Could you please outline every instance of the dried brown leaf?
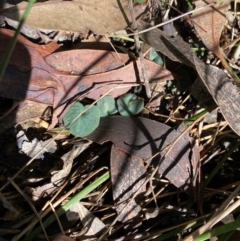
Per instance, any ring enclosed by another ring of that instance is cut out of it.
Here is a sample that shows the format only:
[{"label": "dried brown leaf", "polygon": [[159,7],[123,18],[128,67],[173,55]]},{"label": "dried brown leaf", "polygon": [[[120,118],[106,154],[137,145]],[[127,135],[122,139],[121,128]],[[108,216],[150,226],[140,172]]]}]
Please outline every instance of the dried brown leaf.
[{"label": "dried brown leaf", "polygon": [[[224,67],[226,69],[237,84],[240,85],[240,81],[236,75],[235,75],[223,56],[222,50],[220,47],[219,42],[220,38],[224,25],[226,21],[226,17],[225,15],[228,9],[230,4],[230,0],[223,1],[218,1],[212,6],[206,9],[205,8],[197,12],[193,13],[192,17],[195,28],[198,34],[201,38],[203,42],[209,50],[213,52],[219,59]],[[205,1],[199,1],[195,2],[196,7],[203,7],[210,3],[214,3],[214,0],[209,0]]]},{"label": "dried brown leaf", "polygon": [[216,102],[219,106],[224,117],[228,122],[229,126],[240,136],[240,127],[239,123],[240,115],[240,99],[239,92],[237,86],[233,84],[224,71],[214,66],[206,65],[200,61],[196,56],[195,58],[196,68],[201,79],[202,79],[211,95]]},{"label": "dried brown leaf", "polygon": [[[103,34],[112,33],[118,30],[125,29],[129,24],[131,19],[129,13],[127,0],[110,0],[106,1],[96,0],[91,1],[87,0],[75,1],[77,0],[68,1],[56,0],[54,1],[41,2],[34,5],[25,23],[28,25],[41,29],[56,30],[61,30],[75,32],[79,32],[85,36],[91,31],[96,34]],[[7,18],[17,21],[20,21],[27,4],[26,2],[22,2],[14,7],[2,10],[1,14]],[[140,8],[136,8],[135,16],[139,16],[143,10]]]},{"label": "dried brown leaf", "polygon": [[[218,1],[212,6],[208,8],[205,8],[196,12],[192,14],[193,23],[196,30],[198,34],[207,48],[218,56],[221,52],[219,44],[220,37],[226,20],[225,14],[228,9],[230,2],[230,0],[227,0],[223,1]],[[197,8],[203,7],[207,5],[216,2],[213,0],[208,0],[204,1],[198,1],[194,2]]]},{"label": "dried brown leaf", "polygon": [[[240,136],[240,127],[238,124],[240,117],[240,100],[238,92],[238,87],[231,82],[226,73],[222,70],[216,67],[207,65],[203,63],[195,55],[191,50],[189,44],[185,43],[182,39],[178,38],[171,38],[167,36],[164,32],[158,29],[155,29],[151,31],[140,35],[151,46],[160,51],[165,55],[174,61],[181,62],[192,67],[195,67],[201,79],[209,91],[211,95],[218,105],[226,120],[234,132],[235,131]],[[146,29],[149,25],[141,21],[138,29]]]},{"label": "dried brown leaf", "polygon": [[[146,118],[136,118],[118,116],[108,117],[101,118],[99,127],[94,132],[85,138],[103,145],[103,143],[109,141],[113,142],[116,147],[131,155],[146,161],[149,165],[150,161],[148,159],[161,150],[162,150],[174,141],[181,132],[177,131],[166,125]],[[167,178],[176,186],[183,189],[190,194],[193,194],[191,179],[191,172],[193,176],[196,168],[195,156],[191,156],[191,144],[188,135],[186,134],[176,143],[171,151],[165,158],[162,163],[158,163],[159,159],[150,163],[159,165],[159,173]],[[122,174],[124,170],[124,164],[120,169]],[[164,156],[164,150],[159,154]],[[110,159],[114,162],[114,157]],[[111,165],[116,165],[115,163],[111,163]]]},{"label": "dried brown leaf", "polygon": [[111,151],[111,178],[112,182],[113,198],[116,204],[118,204],[116,210],[119,214],[118,221],[127,222],[133,219],[141,214],[141,208],[134,199],[130,199],[137,190],[138,192],[137,196],[141,195],[146,192],[146,185],[143,185],[145,179],[146,169],[144,166],[143,160],[133,155],[131,155],[121,150],[113,145]]},{"label": "dried brown leaf", "polygon": [[[22,102],[21,102],[18,107],[16,110],[16,108],[9,114],[3,119],[0,120],[0,133],[2,133],[4,132],[11,127],[19,123],[22,123],[30,119],[38,117],[41,117],[48,107],[49,106],[43,103],[39,103],[32,101],[26,100]],[[1,90],[1,86],[0,88]]]},{"label": "dried brown leaf", "polygon": [[[122,65],[121,58],[125,63],[127,55],[121,54],[117,55],[106,51],[94,50],[85,50],[67,51],[59,55],[57,54],[53,57],[60,56],[57,66],[51,62],[52,66],[60,69],[65,63],[68,56],[73,62],[66,65],[70,69],[63,69],[67,72],[78,71],[79,76],[62,73],[48,65],[44,60],[38,50],[33,47],[22,45],[18,43],[11,58],[3,79],[0,84],[0,96],[10,98],[21,100],[27,99],[42,103],[48,104],[53,106],[55,110],[51,128],[57,123],[57,118],[65,106],[68,100],[77,95],[85,94],[85,96],[96,100],[108,91],[113,90],[111,94],[114,98],[127,92],[131,87],[131,85],[139,82],[139,73],[140,65],[139,60],[135,62],[129,62],[125,67],[119,68]],[[173,78],[171,73],[162,67],[146,59],[145,63],[150,82],[159,81],[165,81]],[[0,44],[0,53],[4,53],[9,38],[7,38]],[[122,83],[129,84],[126,88],[117,88]],[[88,55],[92,57],[81,67]],[[91,73],[91,75],[85,76],[86,73]],[[108,72],[100,72],[108,70]],[[72,52],[72,59],[70,57]],[[51,59],[51,57],[45,59]],[[104,60],[102,64],[101,60]]]},{"label": "dried brown leaf", "polygon": [[58,71],[63,72],[67,74],[82,75],[89,75],[102,73],[106,72],[122,67],[126,64],[129,59],[128,55],[124,54],[119,54],[114,52],[85,49],[79,50],[64,51],[55,53],[48,56],[44,59],[49,65]]}]

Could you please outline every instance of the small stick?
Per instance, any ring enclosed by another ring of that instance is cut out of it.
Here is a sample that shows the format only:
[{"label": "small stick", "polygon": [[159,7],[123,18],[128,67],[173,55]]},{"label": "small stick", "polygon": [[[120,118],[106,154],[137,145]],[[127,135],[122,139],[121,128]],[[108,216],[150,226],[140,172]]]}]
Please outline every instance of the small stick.
[{"label": "small stick", "polygon": [[[142,75],[145,85],[146,94],[149,99],[151,98],[151,92],[148,78],[146,72],[146,70],[144,62],[144,57],[142,52],[138,34],[137,34],[133,36],[135,37],[134,38],[136,46],[136,50],[139,56],[141,65],[141,71]],[[132,20],[132,28],[135,33],[137,32],[137,26],[134,14],[133,5],[132,0],[129,0],[129,4],[130,12]]]},{"label": "small stick", "polygon": [[[163,22],[161,23],[144,30],[142,30],[142,31],[130,34],[121,34],[124,36],[132,36],[148,32],[152,30],[160,27],[169,23],[174,22],[174,21],[183,17],[191,14],[198,11],[203,9],[206,8],[210,7],[214,5],[214,3],[211,3],[206,5],[202,7],[200,7],[198,8],[183,14],[173,18],[165,22]],[[113,34],[108,36],[112,37],[117,36]]]}]

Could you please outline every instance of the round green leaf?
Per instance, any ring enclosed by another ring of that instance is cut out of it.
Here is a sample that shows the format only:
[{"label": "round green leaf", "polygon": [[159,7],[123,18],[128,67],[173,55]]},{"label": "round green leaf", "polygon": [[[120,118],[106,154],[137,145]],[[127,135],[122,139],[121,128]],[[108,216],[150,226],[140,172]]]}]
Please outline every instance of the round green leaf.
[{"label": "round green leaf", "polygon": [[137,96],[133,93],[129,93],[120,97],[117,101],[117,105],[119,113],[123,116],[129,116],[136,115],[141,112],[144,106],[144,101],[141,99],[137,99]]},{"label": "round green leaf", "polygon": [[[90,106],[88,105],[84,107],[80,102],[75,102],[77,103],[73,104],[63,118],[64,124],[67,128],[69,128],[72,134],[77,137],[82,137],[86,136],[90,134],[98,127],[100,119],[100,111],[98,107],[96,106],[92,106],[85,112],[81,115],[79,114],[82,112],[87,108]],[[78,116],[79,116],[73,123],[71,122]]]},{"label": "round green leaf", "polygon": [[67,128],[70,128],[70,125],[73,120],[84,110],[84,106],[79,102],[77,102],[72,105],[64,116],[63,118],[64,124]]},{"label": "round green leaf", "polygon": [[97,102],[97,107],[98,107],[100,111],[101,117],[105,117],[109,115],[112,115],[118,112],[117,108],[116,110],[115,99],[111,96],[105,96]]}]

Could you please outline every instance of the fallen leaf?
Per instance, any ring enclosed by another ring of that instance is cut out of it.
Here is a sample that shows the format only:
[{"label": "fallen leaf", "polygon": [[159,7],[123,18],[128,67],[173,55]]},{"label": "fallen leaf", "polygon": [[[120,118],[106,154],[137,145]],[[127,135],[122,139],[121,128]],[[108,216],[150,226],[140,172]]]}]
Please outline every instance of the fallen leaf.
[{"label": "fallen leaf", "polygon": [[17,135],[17,143],[19,148],[23,153],[32,158],[33,157],[41,150],[43,149],[43,151],[35,158],[40,159],[44,159],[44,156],[45,152],[51,153],[55,153],[55,152],[57,149],[57,145],[55,141],[51,142],[51,145],[47,145],[47,146],[48,147],[44,148],[49,141],[49,140],[44,141],[40,140],[40,141],[36,138],[30,141],[28,139],[24,132],[21,129]]},{"label": "fallen leaf", "polygon": [[140,216],[142,210],[135,199],[129,200],[136,191],[139,191],[137,196],[139,199],[139,196],[146,192],[146,185],[143,185],[146,178],[145,176],[146,172],[146,168],[144,166],[143,160],[133,155],[131,155],[121,150],[113,145],[111,151],[111,156],[110,160],[111,164],[111,175],[113,198],[117,206],[116,210],[118,213],[118,221],[127,222],[133,220],[136,216]]},{"label": "fallen leaf", "polygon": [[[173,38],[168,36],[166,33],[159,29],[156,28],[152,30],[144,33],[139,34],[142,39],[157,51],[161,52],[163,54],[172,60],[175,61],[185,64],[189,66],[194,67],[194,60],[193,58],[194,54],[191,50],[189,44],[185,42],[179,37]],[[139,21],[137,26],[139,31],[145,30],[151,27],[151,25],[143,21]]]},{"label": "fallen leaf", "polygon": [[[86,0],[77,1],[77,0],[70,1],[54,0],[56,1],[51,1],[36,3],[32,8],[26,20],[25,24],[41,29],[56,30],[62,30],[75,32],[79,32],[85,37],[90,31],[96,34],[110,34],[118,30],[124,29],[130,24],[131,20],[128,7],[128,0],[107,0],[109,1],[94,0],[90,1]],[[27,2],[22,2],[14,7],[1,10],[1,14],[7,18],[17,21],[20,21],[21,18],[27,5]],[[138,6],[135,10],[135,17],[139,16],[144,10]]]},{"label": "fallen leaf", "polygon": [[[224,116],[224,117],[233,131],[240,135],[240,128],[238,124],[240,117],[240,100],[238,92],[238,87],[232,84],[232,81],[227,75],[224,71],[216,67],[204,64],[201,60],[197,58],[193,52],[191,52],[190,46],[181,39],[179,38],[170,38],[159,29],[155,29],[151,31],[141,34],[141,37],[151,46],[160,51],[165,55],[174,61],[181,62],[192,67],[196,68],[201,79],[209,91],[211,95],[216,102]],[[148,24],[141,21],[139,26],[139,30],[148,28],[150,26]]]},{"label": "fallen leaf", "polygon": [[[36,44],[30,41],[21,35],[18,35],[17,39],[17,43],[25,46],[29,46],[37,50],[38,50],[42,57],[44,57],[56,51],[61,49],[59,45],[55,42],[52,42],[44,45]],[[0,39],[1,43],[8,42],[9,44],[9,39],[13,37],[15,32],[15,31],[8,29],[0,28]],[[3,46],[0,46],[1,50],[1,52],[6,50],[6,46],[4,43]],[[1,62],[2,60],[3,55],[1,53],[0,60]]]},{"label": "fallen leaf", "polygon": [[209,92],[213,98],[219,106],[224,117],[228,122],[229,126],[240,136],[240,127],[239,123],[240,117],[240,99],[239,92],[237,86],[233,84],[224,71],[214,66],[204,64],[196,57],[195,59],[196,67],[198,74],[205,84]]},{"label": "fallen leaf", "polygon": [[62,170],[58,171],[51,177],[51,181],[54,185],[55,186],[61,186],[69,174],[72,168],[73,160],[79,155],[86,149],[87,149],[91,142],[87,141],[87,142],[83,140],[83,141],[78,144],[79,145],[74,145],[74,146],[71,151],[65,154],[61,157],[62,162],[63,160],[63,165]]},{"label": "fallen leaf", "polygon": [[[59,47],[54,44],[51,43],[46,45],[40,45],[32,43],[25,38],[23,36],[19,35],[18,40],[11,57],[8,65],[12,65],[18,68],[21,72],[26,72],[30,71],[32,67],[47,68],[46,70],[49,71],[53,71],[53,69],[52,68],[48,69],[48,67],[42,57],[44,57],[50,54],[58,49]],[[15,31],[0,29],[0,38],[1,42],[0,49],[0,59],[1,63],[3,61],[3,57],[8,46],[9,42],[12,37]]]},{"label": "fallen leaf", "polygon": [[206,86],[203,82],[200,77],[199,77],[195,79],[195,80],[191,86],[189,90],[192,96],[199,102],[200,106],[208,109],[208,108],[212,106],[216,108],[217,107],[214,100],[213,101],[212,95],[211,95],[206,87]]},{"label": "fallen leaf", "polygon": [[[224,0],[226,1],[217,2],[212,6],[208,8],[204,8],[198,11],[193,13],[191,17],[194,21],[193,22],[195,29],[205,45],[209,50],[216,54],[216,55],[221,54],[221,52],[219,44],[220,37],[226,20],[225,14],[229,7],[230,1],[231,0]],[[214,0],[208,0],[204,1],[195,1],[194,4],[197,8],[203,7],[209,4],[214,3]]]},{"label": "fallen leaf", "polygon": [[[22,100],[26,99],[47,104],[53,106],[54,110],[52,124],[52,128],[58,121],[58,117],[64,108],[68,100],[71,100],[74,96],[83,94],[87,97],[95,100],[108,91],[113,90],[110,94],[114,97],[120,96],[128,91],[132,85],[138,83],[139,79],[139,75],[140,63],[138,59],[136,62],[130,62],[124,67],[111,70],[112,62],[122,56],[125,60],[127,55],[123,54],[116,55],[112,54],[111,62],[107,62],[105,67],[96,67],[97,71],[109,69],[107,72],[85,76],[80,73],[80,76],[68,75],[58,71],[47,64],[39,53],[35,48],[18,44],[15,49],[4,76],[0,84],[0,96],[8,98],[12,98]],[[148,77],[150,82],[155,81],[163,81],[173,79],[172,74],[162,67],[146,59],[145,63]],[[102,62],[95,60],[100,56],[106,56],[108,51],[86,50],[77,50],[79,55],[83,61],[88,54],[91,55],[94,61],[88,63],[82,73],[86,72],[87,67],[89,70]],[[0,53],[3,53],[7,45],[7,41],[3,41],[0,47]],[[122,83],[129,84],[127,87],[119,88]],[[81,65],[79,61],[79,69],[81,69]],[[97,58],[93,56],[97,53]],[[74,66],[76,69],[77,61]],[[64,53],[68,54],[68,50]],[[74,54],[76,57],[76,50]]]},{"label": "fallen leaf", "polygon": [[16,108],[10,113],[5,117],[2,119],[0,119],[0,133],[2,133],[4,132],[11,127],[19,123],[22,123],[26,121],[27,120],[38,117],[41,117],[48,107],[48,105],[41,103],[34,102],[34,101],[25,100],[19,104],[18,107],[19,108]]},{"label": "fallen leaf", "polygon": [[[123,151],[144,161],[148,164],[153,163],[148,159],[161,150],[160,156],[164,155],[163,149],[173,142],[181,132],[177,131],[166,125],[149,119],[117,116],[107,117],[101,118],[99,127],[91,134],[85,138],[94,142],[101,144],[110,140],[118,148]],[[196,162],[190,159],[195,157],[191,155],[191,144],[188,135],[186,134],[176,143],[169,154],[165,158],[162,163],[158,163],[159,158],[152,162],[159,165],[159,173],[167,178],[176,186],[191,194],[193,194],[191,183],[191,176],[195,174]],[[125,170],[128,177],[129,176],[127,168],[124,170],[123,166],[121,170],[122,176]],[[114,157],[110,159],[114,162]],[[112,166],[117,164],[111,163]]]},{"label": "fallen leaf", "polygon": [[[237,84],[240,84],[239,80],[233,72],[231,68],[228,64],[223,56],[222,51],[219,44],[220,38],[224,25],[226,22],[226,17],[225,15],[229,7],[231,0],[224,0],[226,1],[217,2],[212,6],[206,9],[203,9],[193,13],[192,16],[194,26],[198,34],[207,48],[215,54],[219,59],[224,67],[229,73],[234,80],[235,80]],[[214,0],[208,0],[206,1],[197,1],[193,4],[195,4],[197,8],[203,7],[209,4],[214,3]]]},{"label": "fallen leaf", "polygon": [[86,208],[79,202],[78,203],[72,206],[68,211],[68,212],[77,213],[83,225],[84,234],[81,235],[81,240],[91,240],[93,237],[94,236],[98,235],[103,232],[106,228],[106,225],[98,218],[91,212]]},{"label": "fallen leaf", "polygon": [[52,183],[48,183],[37,187],[27,187],[25,188],[25,192],[30,196],[33,201],[37,201],[42,198],[54,195],[59,188]]},{"label": "fallen leaf", "polygon": [[50,66],[58,71],[73,75],[89,75],[107,72],[118,68],[122,67],[129,62],[129,58],[127,54],[122,54],[118,55],[117,53],[108,51],[84,50],[79,50],[75,50],[65,51],[54,53],[48,56],[44,59]]}]

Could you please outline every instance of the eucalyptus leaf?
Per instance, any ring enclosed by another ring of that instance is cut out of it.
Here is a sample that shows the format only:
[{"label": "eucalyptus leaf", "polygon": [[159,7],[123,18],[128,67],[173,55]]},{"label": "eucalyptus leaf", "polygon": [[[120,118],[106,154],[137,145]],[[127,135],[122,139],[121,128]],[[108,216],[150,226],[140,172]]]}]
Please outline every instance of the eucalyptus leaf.
[{"label": "eucalyptus leaf", "polygon": [[98,107],[100,111],[101,117],[105,117],[111,115],[112,115],[118,112],[117,107],[116,109],[115,99],[111,96],[105,96],[97,102],[97,107]]},{"label": "eucalyptus leaf", "polygon": [[117,105],[119,112],[122,116],[131,116],[136,115],[141,112],[144,106],[144,102],[142,99],[138,99],[136,95],[133,93],[128,93],[120,97],[117,101]]},{"label": "eucalyptus leaf", "polygon": [[90,134],[98,127],[100,119],[100,111],[98,107],[96,106],[91,106],[87,111],[82,114],[81,113],[90,106],[88,105],[84,107],[80,102],[75,102],[77,103],[73,104],[63,118],[64,124],[67,128],[69,128],[72,134],[77,137],[82,137],[86,136]]}]

